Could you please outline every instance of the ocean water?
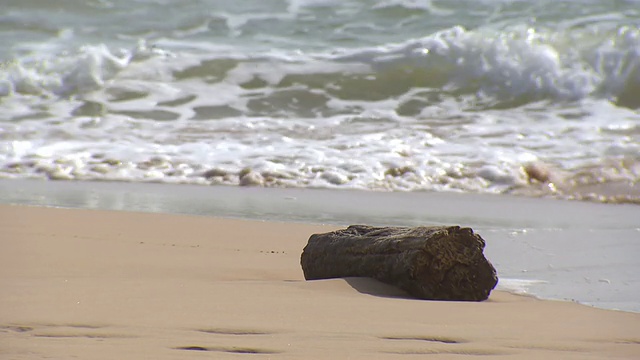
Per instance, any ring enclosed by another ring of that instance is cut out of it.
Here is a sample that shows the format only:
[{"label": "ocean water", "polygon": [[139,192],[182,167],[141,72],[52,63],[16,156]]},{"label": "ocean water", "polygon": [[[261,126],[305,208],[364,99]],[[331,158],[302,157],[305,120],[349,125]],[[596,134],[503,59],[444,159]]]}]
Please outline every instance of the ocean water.
[{"label": "ocean water", "polygon": [[640,203],[640,1],[456,0],[254,0],[232,1],[200,0],[2,0],[0,7],[0,178],[144,182],[406,191],[447,191],[550,196],[612,202]]}]

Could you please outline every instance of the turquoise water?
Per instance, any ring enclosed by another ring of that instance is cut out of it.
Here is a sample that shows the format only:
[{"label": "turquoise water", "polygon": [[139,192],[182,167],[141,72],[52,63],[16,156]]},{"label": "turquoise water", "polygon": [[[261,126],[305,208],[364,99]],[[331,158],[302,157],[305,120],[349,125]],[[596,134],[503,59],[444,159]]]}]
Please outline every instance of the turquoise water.
[{"label": "turquoise water", "polygon": [[640,1],[363,1],[242,1],[188,0],[90,1],[4,0],[0,14],[0,178],[21,178],[299,187],[410,191],[420,190],[515,194],[621,202],[640,202]]}]

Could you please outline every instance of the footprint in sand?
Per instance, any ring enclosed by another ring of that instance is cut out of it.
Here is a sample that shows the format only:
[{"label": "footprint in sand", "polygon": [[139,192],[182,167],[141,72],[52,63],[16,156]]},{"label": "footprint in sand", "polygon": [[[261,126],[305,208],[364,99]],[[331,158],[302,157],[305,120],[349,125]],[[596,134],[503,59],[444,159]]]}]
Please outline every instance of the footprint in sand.
[{"label": "footprint in sand", "polygon": [[212,346],[182,346],[174,348],[178,350],[199,351],[206,351],[221,352],[241,354],[274,354],[281,353],[281,351],[278,351],[266,349],[253,348],[243,347],[234,347]]},{"label": "footprint in sand", "polygon": [[128,338],[132,336],[122,334],[108,333],[103,330],[107,327],[101,325],[81,324],[48,324],[24,325],[15,325],[4,325],[0,326],[0,330],[22,333],[29,333],[29,336],[37,337],[50,338],[97,338],[101,339],[114,338]]},{"label": "footprint in sand", "polygon": [[[512,354],[508,352],[492,349],[485,349],[464,345],[470,343],[466,340],[439,336],[383,336],[379,338],[383,340],[402,341],[407,341],[406,347],[390,350],[384,350],[380,352],[391,354],[410,355],[436,355],[441,354],[486,356],[487,355],[499,355]],[[416,342],[423,342],[432,343],[433,345],[429,347],[415,347]]]},{"label": "footprint in sand", "polygon": [[446,337],[434,336],[385,336],[380,338],[384,340],[399,340],[418,341],[422,341],[442,343],[449,344],[457,344],[466,343],[466,340],[455,339]]},{"label": "footprint in sand", "polygon": [[197,329],[196,331],[210,334],[225,335],[236,335],[240,336],[245,335],[267,335],[274,334],[274,332],[265,331],[252,329],[235,329],[213,328],[206,328],[204,329]]},{"label": "footprint in sand", "polygon": [[[269,349],[251,347],[237,346],[210,346],[190,345],[188,346],[183,346],[175,347],[176,350],[195,351],[202,351],[221,352],[239,354],[275,354],[282,353],[282,351]],[[235,329],[213,328],[207,328],[205,329],[197,329],[194,331],[215,335],[247,336],[264,335],[274,334],[273,332],[251,329]]]}]

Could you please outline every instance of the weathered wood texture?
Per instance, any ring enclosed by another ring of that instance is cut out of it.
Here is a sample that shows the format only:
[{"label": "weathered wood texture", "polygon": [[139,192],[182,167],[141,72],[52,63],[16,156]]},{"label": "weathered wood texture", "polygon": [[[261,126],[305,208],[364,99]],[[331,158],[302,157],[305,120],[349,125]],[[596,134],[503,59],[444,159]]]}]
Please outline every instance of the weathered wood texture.
[{"label": "weathered wood texture", "polygon": [[421,299],[443,300],[480,301],[487,299],[498,280],[495,269],[482,253],[486,242],[471,229],[456,226],[442,227],[375,227],[360,225],[353,225],[345,229],[327,233],[312,235],[302,253],[301,264],[306,279],[310,280],[347,277],[369,277],[398,287],[411,295]]}]

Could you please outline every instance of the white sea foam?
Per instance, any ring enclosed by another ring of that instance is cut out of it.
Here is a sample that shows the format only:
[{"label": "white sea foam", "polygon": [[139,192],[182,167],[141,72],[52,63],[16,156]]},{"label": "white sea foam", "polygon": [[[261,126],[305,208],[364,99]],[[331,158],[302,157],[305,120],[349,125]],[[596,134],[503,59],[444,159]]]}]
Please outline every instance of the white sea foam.
[{"label": "white sea foam", "polygon": [[[243,45],[205,42],[200,36],[207,32],[200,20],[158,38],[155,45],[142,41],[128,48],[97,43],[59,52],[60,41],[72,41],[80,32],[68,30],[48,51],[32,43],[30,52],[0,65],[0,176],[7,177],[260,185],[268,186],[329,187],[386,190],[437,190],[576,195],[574,190],[617,181],[633,188],[640,178],[640,133],[637,129],[640,86],[640,29],[627,23],[625,17],[599,14],[564,22],[560,28],[523,23],[473,27],[451,26],[400,41],[319,48],[312,43],[306,50],[288,48],[297,37],[269,39],[280,45],[265,49],[247,39]],[[268,12],[252,17],[225,11],[226,26],[239,37],[263,28],[265,19],[296,23],[319,11],[334,11],[326,2],[294,2],[282,13]],[[397,16],[387,10],[398,6],[419,12],[435,10],[431,2],[383,1],[374,6],[375,16]],[[356,6],[341,8],[342,16],[360,9]],[[241,181],[246,168],[252,172],[252,181]],[[211,27],[218,17],[207,20]],[[476,11],[486,11],[485,3]]]},{"label": "white sea foam", "polygon": [[496,289],[499,290],[511,292],[517,294],[531,294],[531,288],[537,286],[547,283],[546,281],[540,280],[521,279],[511,278],[500,278]]}]

